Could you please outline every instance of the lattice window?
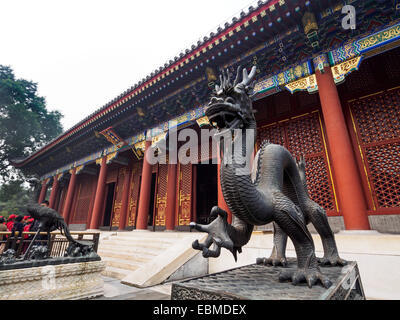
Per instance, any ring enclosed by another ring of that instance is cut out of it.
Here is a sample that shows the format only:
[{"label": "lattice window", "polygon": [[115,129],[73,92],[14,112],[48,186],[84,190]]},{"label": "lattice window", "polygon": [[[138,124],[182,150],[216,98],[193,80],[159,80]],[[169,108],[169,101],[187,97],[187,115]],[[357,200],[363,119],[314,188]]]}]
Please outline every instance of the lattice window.
[{"label": "lattice window", "polygon": [[380,145],[366,148],[366,157],[370,168],[372,181],[374,186],[378,207],[387,208],[400,207],[400,143]]},{"label": "lattice window", "polygon": [[297,158],[302,155],[306,157],[306,174],[308,189],[311,199],[318,203],[327,210],[336,210],[335,199],[329,172],[329,168],[323,141],[319,116],[319,113],[315,112],[298,117],[293,118],[261,128],[258,133],[258,142],[260,143],[264,140],[268,140],[273,143],[283,145]]},{"label": "lattice window", "polygon": [[397,208],[400,207],[400,89],[395,89],[358,100],[350,102],[350,106],[352,113],[357,136],[360,144],[359,151],[361,150],[362,158],[365,162],[366,171],[370,189],[368,193],[372,195],[373,201],[377,209]]},{"label": "lattice window", "polygon": [[268,125],[257,130],[257,140],[258,146],[260,146],[263,140],[268,140],[272,143],[277,144],[284,145],[284,132],[282,127],[276,124],[271,124],[273,125]]},{"label": "lattice window", "polygon": [[307,154],[308,155],[323,152],[323,142],[321,136],[321,131],[318,117],[319,116],[315,113],[309,115],[289,121],[286,125],[287,136],[288,144],[288,148],[293,155],[298,158],[299,156]]},{"label": "lattice window", "polygon": [[400,137],[400,108],[398,107],[400,104],[400,95],[394,91],[388,92],[352,102],[352,109],[358,125],[359,131],[359,136],[362,143],[369,143],[383,141],[390,139],[395,139]]}]

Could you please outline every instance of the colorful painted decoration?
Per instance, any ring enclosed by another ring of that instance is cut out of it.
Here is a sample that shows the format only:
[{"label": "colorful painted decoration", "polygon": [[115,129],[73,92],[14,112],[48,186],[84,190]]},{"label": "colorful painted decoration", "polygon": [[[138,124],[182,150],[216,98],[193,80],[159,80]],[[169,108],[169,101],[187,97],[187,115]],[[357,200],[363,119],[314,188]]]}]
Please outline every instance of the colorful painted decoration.
[{"label": "colorful painted decoration", "polygon": [[125,145],[128,144],[121,138],[120,138],[118,134],[114,131],[112,127],[110,127],[100,132],[100,134],[104,136],[107,140],[116,146],[120,148]]},{"label": "colorful painted decoration", "polygon": [[304,78],[300,79],[290,83],[285,86],[285,88],[293,94],[294,93],[298,91],[303,91],[307,90],[310,94],[318,90],[318,88],[315,74]]}]

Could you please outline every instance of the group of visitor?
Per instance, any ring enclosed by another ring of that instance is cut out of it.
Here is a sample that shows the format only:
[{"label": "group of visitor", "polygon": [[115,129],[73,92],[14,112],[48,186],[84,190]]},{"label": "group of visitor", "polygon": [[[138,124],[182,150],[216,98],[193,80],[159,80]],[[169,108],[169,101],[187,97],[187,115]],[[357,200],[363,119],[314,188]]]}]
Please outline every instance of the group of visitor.
[{"label": "group of visitor", "polygon": [[[21,235],[24,231],[24,233],[29,232],[36,232],[38,229],[38,221],[27,215],[27,216],[12,214],[6,219],[2,216],[0,216],[0,232],[11,232],[11,237],[14,237],[16,235]],[[45,199],[40,205],[48,207],[50,203]],[[25,239],[33,238],[33,236],[28,234],[24,234],[23,237]],[[0,235],[0,241],[8,238],[8,235]],[[6,243],[0,243],[0,255],[5,244]]]}]

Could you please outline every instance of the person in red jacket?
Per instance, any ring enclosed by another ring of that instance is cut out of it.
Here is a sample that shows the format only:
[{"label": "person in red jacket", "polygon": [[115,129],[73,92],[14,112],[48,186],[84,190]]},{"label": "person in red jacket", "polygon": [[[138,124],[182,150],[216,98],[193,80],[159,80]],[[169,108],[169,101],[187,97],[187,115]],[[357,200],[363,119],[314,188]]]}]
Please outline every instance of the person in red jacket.
[{"label": "person in red jacket", "polygon": [[18,215],[12,214],[11,214],[8,219],[6,226],[7,226],[8,231],[11,231],[14,225],[14,221],[17,216]]},{"label": "person in red jacket", "polygon": [[[26,225],[24,227],[23,232],[29,232],[32,225],[33,225],[34,219],[32,218],[30,219],[28,219]],[[25,235],[24,233],[24,239],[28,239],[29,235],[27,234]]]}]

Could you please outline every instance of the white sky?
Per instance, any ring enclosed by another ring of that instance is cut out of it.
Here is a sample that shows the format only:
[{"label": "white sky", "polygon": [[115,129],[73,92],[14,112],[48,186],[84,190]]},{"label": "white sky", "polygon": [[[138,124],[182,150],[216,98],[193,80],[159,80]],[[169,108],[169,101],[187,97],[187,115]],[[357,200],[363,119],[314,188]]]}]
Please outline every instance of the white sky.
[{"label": "white sky", "polygon": [[45,96],[49,110],[60,110],[64,115],[62,122],[65,131],[88,115],[114,98],[181,52],[188,48],[200,38],[207,35],[220,24],[222,25],[234,15],[255,2],[251,0],[156,0],[149,1],[125,0],[67,0],[0,0],[0,64],[11,66],[17,78],[23,78],[38,83],[39,95]]}]

